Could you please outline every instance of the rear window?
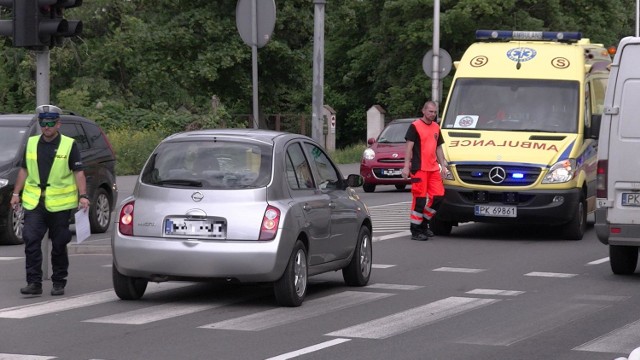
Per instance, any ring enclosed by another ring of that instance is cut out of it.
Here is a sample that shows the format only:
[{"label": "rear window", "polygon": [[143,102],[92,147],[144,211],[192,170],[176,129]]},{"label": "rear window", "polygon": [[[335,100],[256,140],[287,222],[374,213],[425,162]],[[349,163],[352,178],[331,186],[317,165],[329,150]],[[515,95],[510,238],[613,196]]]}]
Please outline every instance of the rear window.
[{"label": "rear window", "polygon": [[219,139],[215,141],[175,141],[162,143],[153,153],[143,170],[140,181],[147,184],[166,187],[189,187],[205,189],[245,189],[265,187],[269,183],[271,176],[272,147],[265,144],[249,142],[229,141]]}]

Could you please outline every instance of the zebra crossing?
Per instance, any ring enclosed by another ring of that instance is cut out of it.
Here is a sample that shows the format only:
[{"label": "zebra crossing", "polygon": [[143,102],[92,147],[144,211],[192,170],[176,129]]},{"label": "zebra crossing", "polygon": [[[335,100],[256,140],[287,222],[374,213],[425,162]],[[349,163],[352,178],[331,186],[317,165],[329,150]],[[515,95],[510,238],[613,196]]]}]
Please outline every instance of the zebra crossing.
[{"label": "zebra crossing", "polygon": [[[306,352],[318,351],[329,346],[336,346],[348,341],[367,340],[383,340],[490,307],[499,312],[501,308],[519,306],[512,300],[527,297],[527,292],[516,289],[495,289],[475,288],[460,294],[437,299],[384,316],[330,331],[322,335],[333,339],[303,350],[295,355],[284,355],[273,359],[287,359]],[[373,283],[363,288],[316,296],[308,299],[303,307],[258,309],[253,312],[211,323],[193,325],[194,329],[228,331],[259,332],[317,317],[326,316],[343,309],[354,308],[422,289],[422,285]],[[530,338],[567,323],[599,312],[608,306],[625,298],[610,296],[591,297],[582,295],[564,303],[558,303],[548,306],[524,309],[519,316],[505,315],[506,322],[493,324],[469,325],[455,337],[447,340],[454,343],[487,346],[509,346],[517,342]],[[103,316],[76,320],[100,326],[105,324],[134,325],[149,324],[237,304],[258,297],[270,296],[265,292],[234,293],[233,288],[229,295],[221,295],[219,299],[198,298],[187,301],[175,299],[165,303],[155,301],[148,306]],[[119,301],[111,289],[79,295],[0,309],[0,319],[26,319],[49,315],[58,317],[67,312]],[[589,339],[569,350],[602,353],[630,353],[640,344],[640,319],[631,319],[628,323],[614,330],[605,331],[596,338]],[[147,294],[159,294],[194,285],[190,283],[156,283],[148,285]],[[44,355],[27,357],[23,354],[0,353],[0,359],[7,360],[38,359],[58,359],[55,355]],[[461,272],[454,269],[438,268],[431,271]]]},{"label": "zebra crossing", "polygon": [[372,206],[367,206],[370,212],[373,225],[373,232],[376,233],[399,232],[409,230],[409,217],[411,202],[399,202],[396,203]]}]

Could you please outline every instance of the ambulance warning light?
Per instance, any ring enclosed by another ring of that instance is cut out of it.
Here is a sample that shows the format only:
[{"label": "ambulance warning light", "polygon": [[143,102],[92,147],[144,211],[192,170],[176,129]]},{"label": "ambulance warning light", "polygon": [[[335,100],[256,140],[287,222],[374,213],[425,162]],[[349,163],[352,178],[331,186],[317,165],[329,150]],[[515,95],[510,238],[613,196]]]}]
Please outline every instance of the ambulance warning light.
[{"label": "ambulance warning light", "polygon": [[521,31],[499,30],[476,30],[476,40],[527,40],[550,41],[572,42],[576,42],[582,38],[581,32],[560,32],[538,31]]}]

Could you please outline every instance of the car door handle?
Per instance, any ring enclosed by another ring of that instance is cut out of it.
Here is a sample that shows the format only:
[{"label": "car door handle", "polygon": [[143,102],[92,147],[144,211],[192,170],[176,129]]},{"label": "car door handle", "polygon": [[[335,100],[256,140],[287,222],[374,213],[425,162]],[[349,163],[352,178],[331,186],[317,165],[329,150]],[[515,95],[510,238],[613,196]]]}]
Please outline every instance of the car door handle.
[{"label": "car door handle", "polygon": [[307,204],[304,204],[302,208],[304,209],[302,210],[308,211],[312,209],[312,207]]},{"label": "car door handle", "polygon": [[329,204],[329,208],[333,209],[337,206],[336,205],[334,202],[330,202]]}]

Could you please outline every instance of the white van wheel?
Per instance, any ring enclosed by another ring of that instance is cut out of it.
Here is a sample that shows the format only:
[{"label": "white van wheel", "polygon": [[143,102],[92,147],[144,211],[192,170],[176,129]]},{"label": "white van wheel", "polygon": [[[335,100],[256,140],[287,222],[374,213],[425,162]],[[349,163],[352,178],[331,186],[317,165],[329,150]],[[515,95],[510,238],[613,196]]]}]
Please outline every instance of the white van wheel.
[{"label": "white van wheel", "polygon": [[629,246],[609,245],[610,261],[610,265],[613,273],[620,275],[626,275],[634,273],[637,265],[638,253],[638,247],[634,246]]}]

